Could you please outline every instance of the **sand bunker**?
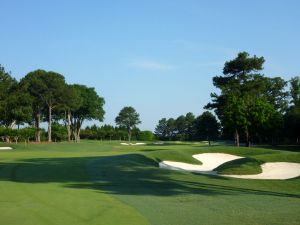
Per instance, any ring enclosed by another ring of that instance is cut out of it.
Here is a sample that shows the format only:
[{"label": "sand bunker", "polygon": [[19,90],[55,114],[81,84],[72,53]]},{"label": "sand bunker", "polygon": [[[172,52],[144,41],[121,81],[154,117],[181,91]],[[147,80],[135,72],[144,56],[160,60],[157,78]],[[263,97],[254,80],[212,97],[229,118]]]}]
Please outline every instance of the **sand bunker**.
[{"label": "sand bunker", "polygon": [[12,150],[12,148],[10,147],[0,147],[0,150]]},{"label": "sand bunker", "polygon": [[164,142],[155,142],[152,144],[159,145],[164,145]]},{"label": "sand bunker", "polygon": [[146,145],[146,143],[136,143],[134,144],[130,144],[133,145]]},{"label": "sand bunker", "polygon": [[[241,158],[243,157],[227,154],[221,153],[204,153],[202,154],[193,155],[194,158],[202,162],[202,165],[197,165],[179,162],[168,161],[164,161],[159,163],[159,167],[164,169],[179,170],[189,171],[198,173],[214,175],[218,175],[214,169],[226,162]],[[222,176],[239,178],[248,179],[289,179],[294,178],[300,176],[300,164],[298,163],[277,162],[275,163],[266,163],[262,165],[262,173],[254,175],[220,175]]]},{"label": "sand bunker", "polygon": [[207,174],[218,174],[212,170],[218,167],[218,166],[223,164],[226,162],[241,158],[243,157],[241,157],[233,155],[220,153],[205,153],[201,154],[193,155],[194,158],[202,162],[202,165],[198,165],[179,162],[167,161],[160,162],[159,166],[160,168],[176,170],[182,170],[200,173]]},{"label": "sand bunker", "polygon": [[121,145],[127,145],[125,146],[133,145],[131,146],[140,145],[146,145],[146,143],[121,143]]},{"label": "sand bunker", "polygon": [[121,145],[130,145],[127,143],[121,143]]},{"label": "sand bunker", "polygon": [[300,176],[300,163],[277,162],[272,162],[274,163],[266,163],[261,165],[262,171],[262,173],[253,175],[225,175],[223,176],[231,177],[247,179],[289,179],[294,178]]}]

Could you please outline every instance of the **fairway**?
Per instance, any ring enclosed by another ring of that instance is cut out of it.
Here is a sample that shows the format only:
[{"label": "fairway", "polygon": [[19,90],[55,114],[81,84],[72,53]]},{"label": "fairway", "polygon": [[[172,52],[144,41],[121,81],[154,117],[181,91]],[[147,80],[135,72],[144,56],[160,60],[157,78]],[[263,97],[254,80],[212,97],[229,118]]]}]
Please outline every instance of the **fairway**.
[{"label": "fairway", "polygon": [[202,153],[227,153],[247,158],[236,162],[219,167],[218,172],[226,174],[251,174],[259,172],[259,165],[265,162],[293,162],[300,163],[300,152],[273,150],[269,148],[240,148],[222,145],[209,147],[203,143],[167,143],[163,145],[148,144],[143,146],[123,146],[118,142],[84,141],[80,144],[58,143],[49,144],[11,145],[14,150],[0,151],[0,224],[13,225],[30,225],[34,224],[43,225],[59,225],[64,224],[85,225],[143,225],[149,224],[154,225],[241,224],[262,224],[295,225],[300,223],[300,178],[285,180],[252,180],[203,175],[189,172],[158,169],[158,163],[164,160],[178,161],[195,164],[202,164],[191,156]]}]

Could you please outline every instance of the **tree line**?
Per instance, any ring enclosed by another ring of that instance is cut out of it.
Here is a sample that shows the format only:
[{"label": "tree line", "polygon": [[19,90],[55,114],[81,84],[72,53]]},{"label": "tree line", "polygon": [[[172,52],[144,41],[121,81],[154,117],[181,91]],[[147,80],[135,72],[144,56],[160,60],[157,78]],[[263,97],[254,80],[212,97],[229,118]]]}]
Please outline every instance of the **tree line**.
[{"label": "tree line", "polygon": [[221,126],[215,116],[211,112],[207,111],[197,117],[192,113],[190,112],[185,115],[182,115],[175,119],[173,118],[163,118],[159,120],[158,124],[155,129],[155,135],[161,140],[169,140],[188,141],[205,140],[209,142],[218,138],[220,134],[220,130]]},{"label": "tree line", "polygon": [[[219,138],[226,139],[233,139],[238,147],[242,140],[249,147],[251,142],[260,143],[300,143],[300,79],[299,75],[286,82],[282,77],[268,77],[260,73],[263,69],[264,57],[251,56],[246,52],[241,52],[232,60],[225,62],[222,75],[213,77],[213,83],[220,93],[211,93],[211,101],[203,108],[207,110],[213,110],[214,114],[208,111],[196,117],[191,113],[174,118],[163,118],[159,121],[154,133],[157,138],[163,140],[176,140],[187,141],[204,140],[211,141]],[[82,125],[87,120],[103,121],[104,113],[103,106],[105,102],[103,98],[98,95],[94,88],[78,84],[67,84],[63,75],[52,71],[38,70],[30,72],[19,81],[14,78],[0,64],[0,136],[6,140],[13,139],[17,141],[19,136],[26,140],[33,139],[38,142],[46,137],[48,141],[65,139],[69,141],[74,140],[79,143],[82,132],[85,138],[96,139],[123,140],[154,139],[148,131],[141,132],[136,126],[141,123],[139,115],[133,107],[128,106],[123,108],[115,120],[117,126],[115,127],[109,125],[88,127],[82,131]],[[17,131],[10,128],[26,124],[30,126]],[[48,122],[47,132],[41,128],[41,122]]]},{"label": "tree line", "polygon": [[104,140],[102,139],[117,140],[128,140],[130,143],[133,136],[133,140],[150,141],[154,140],[154,134],[150,131],[142,131],[136,127],[141,123],[139,115],[133,107],[129,106],[124,106],[126,107],[122,108],[118,115],[115,119],[116,127],[109,125],[104,125],[98,128],[95,124],[91,128],[87,127],[84,131],[85,138],[91,139]]},{"label": "tree line", "polygon": [[[100,140],[107,139],[123,140],[127,139],[130,143],[132,137],[136,140],[152,140],[154,137],[151,131],[140,131],[136,126],[141,123],[139,115],[133,107],[129,106],[122,108],[115,120],[117,126],[106,125],[99,127],[95,125],[91,127],[82,128],[84,121],[89,120],[103,121],[104,113],[103,106],[105,102],[103,98],[98,95],[94,88],[78,84],[67,84],[63,75],[55,72],[42,70],[36,70],[28,73],[25,77],[18,81],[5,71],[4,67],[0,66],[0,138],[4,141],[8,142],[22,140],[28,142],[32,140],[39,142],[47,140],[48,142],[57,141],[73,141],[80,142],[81,137],[91,139],[96,139]],[[46,132],[41,126],[42,122],[48,122],[48,128]],[[20,129],[12,129],[16,127],[23,127]]]},{"label": "tree line", "polygon": [[251,142],[262,143],[269,143],[273,144],[286,142],[299,144],[300,132],[300,80],[299,76],[293,77],[290,81],[286,81],[280,77],[267,77],[260,73],[263,69],[263,65],[265,61],[264,57],[251,56],[246,52],[240,52],[235,59],[225,62],[223,70],[223,75],[213,77],[213,85],[220,90],[220,94],[212,93],[211,95],[212,101],[205,106],[206,109],[210,109],[214,111],[221,123],[222,127],[222,135],[229,138],[233,136],[236,144],[239,147],[241,137],[245,142],[248,147]]},{"label": "tree line", "polygon": [[5,71],[4,67],[0,65],[0,125],[2,125],[2,132],[7,141],[12,136],[16,137],[17,131],[12,131],[12,127],[28,124],[31,129],[24,130],[23,133],[19,132],[24,137],[32,138],[32,134],[34,130],[35,141],[40,143],[42,130],[41,125],[42,122],[48,122],[47,139],[50,143],[52,140],[52,124],[56,122],[56,129],[60,121],[62,121],[67,131],[67,141],[71,140],[80,141],[80,134],[82,125],[85,120],[95,120],[102,121],[104,117],[104,113],[103,106],[105,102],[103,98],[98,95],[94,88],[78,84],[67,84],[63,75],[52,71],[38,70],[30,72],[19,81],[12,77],[10,73]]},{"label": "tree line", "polygon": [[215,93],[211,93],[212,100],[203,108],[209,110],[213,110],[218,120],[210,112],[205,112],[196,119],[192,113],[189,113],[176,119],[171,118],[169,119],[164,118],[160,120],[156,128],[155,133],[161,140],[210,140],[218,138],[229,139],[233,139],[238,147],[241,139],[249,147],[251,142],[276,144],[277,143],[295,143],[299,144],[300,138],[300,77],[297,76],[288,81],[286,81],[280,77],[268,77],[258,72],[263,71],[263,65],[265,61],[264,57],[251,56],[246,52],[240,52],[235,59],[225,62],[223,70],[223,75],[213,77],[213,83],[216,88],[220,90],[220,94]]},{"label": "tree line", "polygon": [[[102,126],[92,125],[93,126],[88,126],[84,129],[83,129],[81,134],[83,138],[92,140],[109,141],[117,140],[118,141],[127,141],[128,139],[128,132],[126,129],[118,127],[119,126],[114,126],[107,124],[106,124]],[[142,131],[138,128],[136,127],[131,130],[131,140],[138,141],[151,141],[155,140],[155,137],[152,131]]]}]

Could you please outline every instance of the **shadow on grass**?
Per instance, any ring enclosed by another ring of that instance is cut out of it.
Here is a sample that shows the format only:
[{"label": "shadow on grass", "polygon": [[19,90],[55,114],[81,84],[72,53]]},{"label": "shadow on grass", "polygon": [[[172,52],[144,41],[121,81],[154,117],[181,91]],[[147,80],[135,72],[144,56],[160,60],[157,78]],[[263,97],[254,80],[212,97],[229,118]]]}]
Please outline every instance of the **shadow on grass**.
[{"label": "shadow on grass", "polygon": [[192,145],[192,147],[199,148],[209,148],[207,149],[221,146],[225,146],[223,145],[214,144],[212,145]]},{"label": "shadow on grass", "polygon": [[160,148],[156,148],[158,149],[142,149],[138,151],[145,152],[150,152],[163,151],[167,151],[172,149],[170,149],[164,148],[166,149]]},{"label": "shadow on grass", "polygon": [[92,157],[62,158],[41,158],[31,159],[10,163],[0,163],[0,181],[9,181],[27,183],[59,183],[64,187],[71,188],[90,189],[102,192],[120,195],[172,196],[190,194],[209,195],[213,196],[222,195],[241,195],[245,194],[266,195],[272,196],[300,198],[299,194],[285,193],[274,191],[266,190],[258,184],[252,182],[250,187],[247,182],[243,180],[243,185],[239,185],[241,181],[238,181],[222,177],[215,177],[189,173],[185,172],[176,172],[157,168],[157,163],[143,155],[139,154],[125,154],[127,155]]},{"label": "shadow on grass", "polygon": [[300,145],[279,145],[275,146],[267,145],[257,145],[254,147],[263,148],[275,150],[290,151],[296,152],[300,152]]}]

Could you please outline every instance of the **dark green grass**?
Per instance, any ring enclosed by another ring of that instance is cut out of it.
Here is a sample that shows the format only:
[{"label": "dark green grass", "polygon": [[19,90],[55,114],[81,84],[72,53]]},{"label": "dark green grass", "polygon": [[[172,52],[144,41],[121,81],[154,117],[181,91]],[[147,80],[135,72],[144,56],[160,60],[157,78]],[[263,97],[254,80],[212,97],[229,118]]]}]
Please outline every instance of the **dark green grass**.
[{"label": "dark green grass", "polygon": [[84,141],[79,144],[70,144],[66,143],[54,144],[12,145],[16,150],[0,152],[0,224],[18,225],[23,224],[50,224],[72,224],[135,225],[151,224],[155,225],[240,224],[289,224],[300,224],[300,179],[282,180],[248,180],[201,175],[186,172],[163,170],[157,167],[159,160],[172,160],[196,163],[192,157],[193,154],[208,152],[223,152],[248,157],[250,162],[279,161],[300,162],[300,154],[296,152],[290,152],[261,148],[238,148],[227,146],[208,147],[199,143],[179,144],[173,143],[162,146],[122,146],[117,142],[100,142]]}]

